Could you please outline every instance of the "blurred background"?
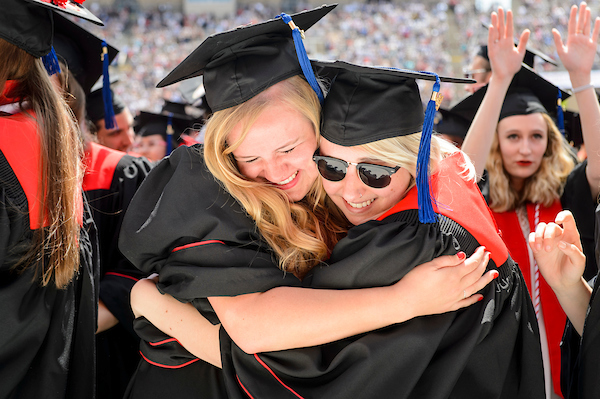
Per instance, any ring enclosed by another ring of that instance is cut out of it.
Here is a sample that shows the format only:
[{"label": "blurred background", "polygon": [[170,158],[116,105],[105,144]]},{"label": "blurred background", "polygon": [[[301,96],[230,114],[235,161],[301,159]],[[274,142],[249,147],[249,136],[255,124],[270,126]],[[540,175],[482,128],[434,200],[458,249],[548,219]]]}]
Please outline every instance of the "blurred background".
[{"label": "blurred background", "polygon": [[[438,1],[433,0],[382,2],[373,1],[361,2],[340,0],[337,8],[307,32],[305,43],[309,57],[319,59],[340,59],[360,64],[432,71],[448,76],[463,76],[480,45],[486,43],[490,12],[499,5],[514,11],[516,34],[528,27],[532,33],[527,47],[538,50],[557,60],[551,30],[555,27],[565,36],[570,6],[577,3],[551,0],[463,1],[458,0]],[[282,12],[291,13],[321,5],[321,1],[277,0],[258,2],[243,0],[86,0],[85,5],[105,22],[105,28],[91,27],[97,34],[119,49],[120,53],[111,66],[111,74],[120,81],[112,86],[134,113],[140,110],[160,111],[164,99],[175,101],[183,101],[178,85],[156,90],[155,85],[209,35],[239,26],[272,18]],[[570,82],[561,65],[556,67],[537,59],[535,70],[562,88],[569,89]],[[462,85],[442,85],[445,107],[452,105],[467,94]],[[591,2],[592,16],[599,15],[600,3]],[[593,81],[600,84],[594,73]]]}]

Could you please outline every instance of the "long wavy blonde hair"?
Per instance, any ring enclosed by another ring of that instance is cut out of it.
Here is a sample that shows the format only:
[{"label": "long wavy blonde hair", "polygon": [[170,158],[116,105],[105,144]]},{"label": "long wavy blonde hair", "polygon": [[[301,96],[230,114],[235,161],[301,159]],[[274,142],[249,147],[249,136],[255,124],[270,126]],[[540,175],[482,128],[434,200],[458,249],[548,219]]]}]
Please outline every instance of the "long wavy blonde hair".
[{"label": "long wavy blonde hair", "polygon": [[[309,192],[303,200],[291,204],[283,191],[265,183],[251,181],[239,172],[232,153],[241,143],[257,118],[273,101],[299,111],[312,124],[317,140],[319,136],[320,116],[320,104],[317,97],[305,80],[297,75],[277,84],[280,90],[276,97],[264,92],[241,104],[227,109],[215,112],[208,121],[204,141],[204,156],[209,170],[231,195],[237,199],[256,224],[260,232],[271,247],[277,257],[280,268],[301,278],[313,267],[326,258],[343,233],[347,232],[347,225],[343,217],[329,201],[318,179],[312,185]],[[243,133],[236,142],[227,142],[231,132],[240,122],[244,123]]]},{"label": "long wavy blonde hair", "polygon": [[[407,191],[414,187],[415,183],[417,161],[421,137],[421,133],[416,133],[410,135],[400,136],[377,141],[361,145],[362,148],[371,154],[374,158],[386,163],[400,166],[408,171],[412,176]],[[430,175],[435,172],[439,163],[442,159],[459,151],[453,144],[434,134],[431,139],[430,161],[429,172]],[[463,154],[466,160],[462,174],[466,180],[473,180],[475,177],[475,171],[474,167],[466,155],[467,154]]]},{"label": "long wavy blonde hair", "polygon": [[490,199],[490,208],[496,212],[505,212],[516,208],[526,202],[539,203],[548,207],[562,195],[564,185],[569,174],[575,166],[574,159],[570,152],[568,144],[549,115],[542,114],[547,126],[548,143],[539,168],[534,174],[525,180],[524,188],[520,192],[515,190],[510,183],[510,176],[503,166],[497,131],[494,138],[486,166],[489,175]]},{"label": "long wavy blonde hair", "polygon": [[8,93],[10,97],[20,99],[21,110],[31,109],[38,126],[41,146],[39,192],[43,194],[39,220],[47,220],[49,226],[34,230],[33,243],[30,250],[17,264],[14,268],[21,270],[31,267],[37,267],[36,276],[40,276],[40,285],[45,286],[52,283],[58,288],[65,288],[78,272],[80,261],[79,246],[80,228],[79,221],[81,180],[83,175],[81,162],[82,148],[77,127],[66,103],[53,86],[40,59],[35,58],[16,46],[0,38],[0,52],[2,59],[0,70],[0,93],[4,90],[7,80],[14,80],[18,82],[15,89]]}]

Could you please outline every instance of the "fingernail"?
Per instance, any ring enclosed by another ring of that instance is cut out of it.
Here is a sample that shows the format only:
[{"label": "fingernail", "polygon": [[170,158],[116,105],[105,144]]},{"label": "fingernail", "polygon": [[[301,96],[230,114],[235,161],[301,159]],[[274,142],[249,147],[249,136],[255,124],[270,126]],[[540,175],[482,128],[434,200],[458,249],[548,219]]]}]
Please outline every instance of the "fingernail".
[{"label": "fingernail", "polygon": [[458,256],[459,260],[464,261],[462,260],[466,259],[466,254],[462,251],[461,251],[457,253],[457,258]]},{"label": "fingernail", "polygon": [[480,297],[479,297],[477,301],[478,301],[478,302],[483,300],[483,296],[482,296]]},{"label": "fingernail", "polygon": [[499,272],[497,271],[493,271],[493,279],[495,279],[499,276]]},{"label": "fingernail", "polygon": [[558,247],[562,249],[566,249],[567,247],[567,243],[563,241],[561,241],[558,243]]}]

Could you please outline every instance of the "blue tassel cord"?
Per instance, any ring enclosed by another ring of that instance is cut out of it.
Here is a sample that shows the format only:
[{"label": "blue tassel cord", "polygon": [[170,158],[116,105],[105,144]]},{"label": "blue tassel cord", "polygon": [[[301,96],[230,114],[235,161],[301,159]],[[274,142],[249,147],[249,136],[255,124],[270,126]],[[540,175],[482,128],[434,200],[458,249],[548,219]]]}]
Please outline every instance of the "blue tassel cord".
[{"label": "blue tassel cord", "polygon": [[440,82],[439,78],[436,74],[436,81],[433,88],[432,97],[428,103],[425,116],[417,161],[416,183],[418,192],[419,220],[422,223],[433,223],[437,222],[437,216],[433,208],[430,187],[429,168],[431,140],[435,113],[441,101],[441,95],[439,94],[440,86]]},{"label": "blue tassel cord", "polygon": [[560,89],[558,89],[557,102],[557,127],[564,137],[565,136],[565,132],[564,115],[562,105],[562,94]]},{"label": "blue tassel cord", "polygon": [[170,155],[173,150],[173,140],[174,130],[172,125],[172,121],[173,113],[169,113],[168,116],[167,122],[166,137],[166,155]]},{"label": "blue tassel cord", "polygon": [[117,122],[116,122],[113,104],[112,94],[110,86],[109,67],[109,62],[108,51],[106,41],[102,40],[102,52],[103,74],[103,82],[102,93],[104,106],[105,116],[104,118],[105,122],[105,129],[113,129],[118,128]]},{"label": "blue tassel cord", "polygon": [[312,89],[314,90],[318,97],[322,104],[324,100],[324,96],[315,76],[309,59],[306,52],[303,42],[304,33],[296,26],[292,19],[288,14],[283,13],[279,15],[284,22],[290,26],[292,30],[292,34],[299,62],[304,75]]},{"label": "blue tassel cord", "polygon": [[49,76],[51,76],[57,73],[61,72],[59,64],[54,47],[52,47],[50,52],[46,55],[42,57],[42,61],[47,72]]}]

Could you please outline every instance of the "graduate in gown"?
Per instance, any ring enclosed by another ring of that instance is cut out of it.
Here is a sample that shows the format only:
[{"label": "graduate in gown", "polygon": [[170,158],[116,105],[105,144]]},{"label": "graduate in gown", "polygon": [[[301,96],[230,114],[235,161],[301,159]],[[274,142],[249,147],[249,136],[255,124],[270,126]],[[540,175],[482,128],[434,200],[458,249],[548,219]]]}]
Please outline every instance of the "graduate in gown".
[{"label": "graduate in gown", "polygon": [[84,208],[81,191],[80,144],[77,127],[63,101],[47,75],[57,72],[58,61],[52,49],[53,13],[48,8],[74,13],[102,23],[79,4],[68,2],[59,6],[42,2],[12,1],[4,2],[0,25],[0,51],[4,60],[0,72],[0,136],[1,203],[0,290],[2,326],[0,334],[0,398],[93,398],[95,394],[95,350],[94,337],[97,313],[97,250],[92,249],[96,242],[95,230],[88,210]]},{"label": "graduate in gown", "polygon": [[[561,356],[561,345],[566,317],[552,289],[539,274],[531,252],[527,244],[527,238],[539,222],[550,222],[561,209],[561,198],[567,178],[573,169],[573,156],[571,150],[551,116],[556,116],[559,126],[563,108],[556,107],[558,93],[565,99],[566,94],[525,66],[520,65],[522,49],[528,37],[527,30],[523,34],[517,51],[512,42],[512,24],[509,23],[506,30],[494,36],[490,33],[488,46],[492,63],[492,78],[489,85],[464,100],[452,109],[456,112],[471,109],[477,112],[462,148],[474,161],[478,174],[482,173],[485,164],[490,178],[481,182],[488,187],[490,207],[511,253],[525,276],[539,320],[548,394],[561,395],[561,363],[570,363]],[[592,88],[586,86],[590,81],[597,40],[597,30],[590,39],[591,19],[589,8],[583,2],[580,7],[572,7],[567,40],[564,45],[558,32],[554,31],[557,52],[569,73],[579,107],[584,140],[589,148],[600,149],[595,126],[600,116],[600,109]],[[586,219],[592,219],[591,206],[600,186],[600,165],[596,156],[595,162],[589,162],[577,179],[585,182],[591,192],[577,199],[590,212]],[[579,204],[570,203],[571,207],[582,208]],[[586,274],[595,275],[595,271],[590,270]],[[596,149],[589,154],[598,154]]]}]

